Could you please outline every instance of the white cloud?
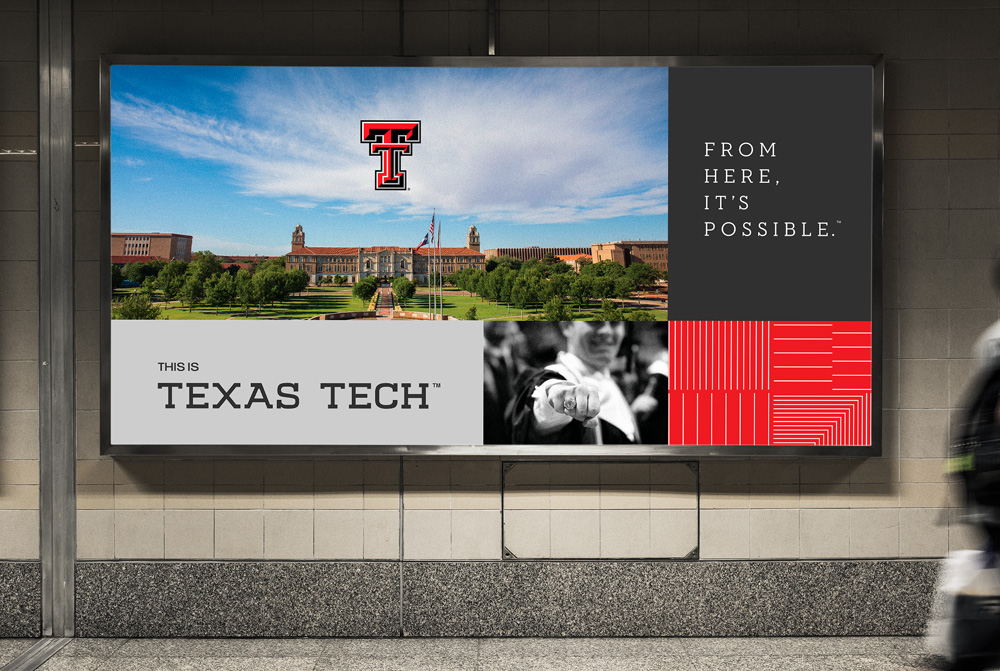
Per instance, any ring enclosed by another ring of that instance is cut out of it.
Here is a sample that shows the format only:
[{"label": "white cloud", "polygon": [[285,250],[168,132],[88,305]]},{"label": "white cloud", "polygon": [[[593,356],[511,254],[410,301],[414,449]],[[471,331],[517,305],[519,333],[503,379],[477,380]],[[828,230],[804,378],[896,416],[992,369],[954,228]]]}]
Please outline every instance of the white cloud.
[{"label": "white cloud", "polygon": [[273,246],[252,244],[242,241],[225,240],[196,234],[193,240],[193,250],[198,251],[209,250],[218,255],[248,255],[275,256],[285,254],[288,250],[288,245],[277,245]]},{"label": "white cloud", "polygon": [[327,209],[331,210],[331,215],[338,214],[360,215],[375,214],[381,214],[386,212],[389,208],[381,204],[366,202],[359,202],[341,206],[328,206]]},{"label": "white cloud", "polygon": [[[113,122],[170,152],[223,163],[246,194],[273,198],[292,207],[327,206],[331,211],[354,215],[393,212],[400,216],[423,216],[433,207],[450,216],[465,216],[474,221],[507,221],[514,224],[557,223],[667,212],[666,91],[665,69],[631,69],[570,71],[580,77],[567,77],[564,70],[533,68],[484,78],[471,71],[416,69],[411,82],[394,70],[387,85],[360,90],[352,75],[332,69],[260,69],[235,95],[244,120],[240,121],[197,114],[163,103],[119,95],[113,102]],[[374,174],[380,165],[360,141],[360,119],[421,119],[423,140],[401,164],[408,173],[408,191],[374,191]]]}]

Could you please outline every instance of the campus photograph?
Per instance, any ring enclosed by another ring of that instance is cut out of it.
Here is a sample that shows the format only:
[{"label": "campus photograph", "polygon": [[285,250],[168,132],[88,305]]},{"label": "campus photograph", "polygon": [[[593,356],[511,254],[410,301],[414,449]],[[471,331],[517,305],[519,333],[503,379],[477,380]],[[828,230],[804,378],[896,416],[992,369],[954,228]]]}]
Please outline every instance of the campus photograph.
[{"label": "campus photograph", "polygon": [[[111,296],[113,318],[189,320],[302,319],[321,321],[352,319],[563,321],[666,321],[668,313],[667,68],[457,68],[239,67],[115,65],[111,77]],[[409,135],[391,130],[403,118]]]}]

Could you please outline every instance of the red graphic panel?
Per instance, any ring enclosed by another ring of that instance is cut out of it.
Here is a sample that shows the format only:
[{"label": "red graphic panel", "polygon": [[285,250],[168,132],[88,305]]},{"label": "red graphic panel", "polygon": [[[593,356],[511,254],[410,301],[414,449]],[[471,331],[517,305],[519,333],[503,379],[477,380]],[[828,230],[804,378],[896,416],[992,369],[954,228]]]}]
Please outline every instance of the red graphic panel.
[{"label": "red graphic panel", "polygon": [[758,445],[806,444],[815,445],[870,445],[871,361],[871,322],[738,322],[674,321],[670,322],[670,440],[671,444]]}]

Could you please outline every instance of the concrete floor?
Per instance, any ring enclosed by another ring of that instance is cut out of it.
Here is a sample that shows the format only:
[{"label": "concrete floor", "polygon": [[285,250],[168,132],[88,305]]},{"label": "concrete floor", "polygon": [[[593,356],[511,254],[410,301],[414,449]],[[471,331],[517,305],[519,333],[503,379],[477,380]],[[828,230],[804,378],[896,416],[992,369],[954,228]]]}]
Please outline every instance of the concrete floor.
[{"label": "concrete floor", "polygon": [[[258,669],[280,671],[325,671],[339,669],[358,671],[425,670],[434,671],[552,670],[557,671],[640,671],[655,669],[693,671],[842,671],[907,671],[941,669],[941,659],[928,655],[921,638],[858,638],[642,639],[75,639],[41,667],[45,671],[80,670],[121,671],[241,671]],[[6,663],[32,642],[10,639],[0,641],[0,662]]]},{"label": "concrete floor", "polygon": [[0,667],[4,666],[30,647],[35,641],[35,639],[10,639],[0,638]]}]

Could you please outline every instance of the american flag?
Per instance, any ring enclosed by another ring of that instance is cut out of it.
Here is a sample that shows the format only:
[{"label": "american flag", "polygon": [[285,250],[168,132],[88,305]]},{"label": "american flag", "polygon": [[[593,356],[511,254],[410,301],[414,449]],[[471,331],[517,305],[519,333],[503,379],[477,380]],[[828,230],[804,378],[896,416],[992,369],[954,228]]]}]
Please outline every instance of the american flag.
[{"label": "american flag", "polygon": [[419,249],[425,245],[429,243],[433,247],[434,237],[434,233],[435,223],[434,219],[435,215],[432,213],[432,219],[429,231],[423,238],[421,241],[414,249]]}]

